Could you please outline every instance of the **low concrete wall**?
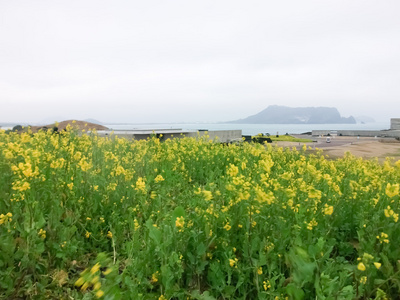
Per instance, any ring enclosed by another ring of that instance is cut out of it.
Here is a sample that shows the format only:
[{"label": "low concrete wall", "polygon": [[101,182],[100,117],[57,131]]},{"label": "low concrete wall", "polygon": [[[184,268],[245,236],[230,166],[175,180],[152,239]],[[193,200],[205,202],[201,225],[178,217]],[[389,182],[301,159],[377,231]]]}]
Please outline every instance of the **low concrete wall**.
[{"label": "low concrete wall", "polygon": [[191,132],[186,134],[187,137],[201,137],[207,134],[208,135],[210,140],[215,140],[217,137],[219,142],[225,143],[234,141],[239,140],[241,140],[242,136],[242,130],[220,130],[216,131],[205,131]]},{"label": "low concrete wall", "polygon": [[111,131],[109,132],[106,131],[98,132],[99,136],[109,136],[113,137],[117,136],[120,138],[132,139],[137,140],[141,140],[149,138],[153,134],[163,134],[163,140],[170,138],[201,137],[207,134],[210,140],[215,140],[217,137],[219,142],[224,143],[230,142],[238,140],[241,140],[242,136],[242,130],[219,130],[217,131],[204,131],[182,132],[167,133],[160,131],[161,132],[142,133],[138,133],[134,131],[128,132],[130,131],[124,131],[120,132],[116,131],[111,135]]},{"label": "low concrete wall", "polygon": [[[375,137],[373,136],[382,137],[400,137],[400,130],[334,130],[336,131],[338,136],[342,135],[343,136],[351,136],[370,137]],[[312,133],[313,136],[319,136],[324,135],[324,136],[328,135],[328,133],[332,134],[332,130],[313,130]]]},{"label": "low concrete wall", "polygon": [[391,121],[391,128],[389,129],[396,130],[400,130],[400,118],[392,118]]}]

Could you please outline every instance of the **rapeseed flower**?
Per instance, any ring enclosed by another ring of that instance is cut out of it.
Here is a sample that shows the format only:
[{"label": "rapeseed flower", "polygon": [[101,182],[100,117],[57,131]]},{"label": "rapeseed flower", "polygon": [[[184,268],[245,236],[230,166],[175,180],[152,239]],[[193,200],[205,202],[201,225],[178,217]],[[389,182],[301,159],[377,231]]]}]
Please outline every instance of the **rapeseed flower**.
[{"label": "rapeseed flower", "polygon": [[263,287],[266,292],[269,288],[271,288],[270,282],[268,281],[263,281]]},{"label": "rapeseed flower", "polygon": [[315,219],[312,219],[307,225],[307,229],[310,230],[311,230],[316,226],[318,225],[318,221],[317,223]]},{"label": "rapeseed flower", "polygon": [[376,269],[380,269],[381,265],[382,264],[378,262],[374,262],[374,267],[375,265]]},{"label": "rapeseed flower", "polygon": [[229,259],[229,263],[230,267],[233,267],[237,268],[237,265],[238,259],[236,258],[232,259]]},{"label": "rapeseed flower", "polygon": [[328,204],[325,204],[325,207],[323,209],[323,213],[326,215],[332,215],[333,211],[333,206],[329,206]]},{"label": "rapeseed flower", "polygon": [[229,221],[223,228],[227,231],[229,231],[231,228],[230,223],[229,225]]},{"label": "rapeseed flower", "polygon": [[158,282],[159,272],[160,271],[156,271],[156,272],[152,274],[151,283],[153,283],[153,284]]},{"label": "rapeseed flower", "polygon": [[143,192],[145,192],[146,188],[146,185],[142,177],[139,177],[137,181],[136,180],[136,185],[135,190]]},{"label": "rapeseed flower", "polygon": [[40,229],[38,233],[38,234],[41,239],[45,239],[46,237],[46,231],[42,229]]},{"label": "rapeseed flower", "polygon": [[387,218],[393,217],[391,218],[393,218],[395,222],[397,222],[399,218],[399,214],[393,213],[395,212],[391,209],[390,205],[389,207],[388,205],[386,209],[384,209],[384,213]]},{"label": "rapeseed flower", "polygon": [[227,174],[232,177],[234,177],[238,174],[239,170],[238,167],[232,164],[230,164],[227,170]]},{"label": "rapeseed flower", "polygon": [[211,191],[203,190],[203,194],[205,198],[206,201],[212,200],[213,198],[212,193]]},{"label": "rapeseed flower", "polygon": [[12,213],[8,212],[8,213],[4,215],[5,214],[0,214],[0,225],[4,224],[8,224],[7,223],[12,221]]},{"label": "rapeseed flower", "polygon": [[363,262],[360,262],[357,267],[357,269],[361,271],[365,271],[366,269],[366,268]]},{"label": "rapeseed flower", "polygon": [[379,241],[381,244],[384,243],[389,243],[388,234],[387,234],[383,232],[382,231],[380,235],[376,236]]},{"label": "rapeseed flower", "polygon": [[159,174],[159,176],[158,174],[154,180],[156,183],[161,182],[165,180],[162,175]]},{"label": "rapeseed flower", "polygon": [[96,297],[99,298],[103,297],[104,295],[104,291],[100,290],[98,290],[95,294]]},{"label": "rapeseed flower", "polygon": [[388,197],[392,198],[398,195],[399,195],[400,184],[393,184],[388,183],[386,187],[386,188],[385,192]]},{"label": "rapeseed flower", "polygon": [[92,275],[98,272],[100,268],[100,264],[98,262],[91,268],[90,272]]},{"label": "rapeseed flower", "polygon": [[183,229],[185,221],[184,222],[184,218],[182,215],[181,217],[177,217],[175,223],[175,225],[178,229],[179,227],[180,232]]}]

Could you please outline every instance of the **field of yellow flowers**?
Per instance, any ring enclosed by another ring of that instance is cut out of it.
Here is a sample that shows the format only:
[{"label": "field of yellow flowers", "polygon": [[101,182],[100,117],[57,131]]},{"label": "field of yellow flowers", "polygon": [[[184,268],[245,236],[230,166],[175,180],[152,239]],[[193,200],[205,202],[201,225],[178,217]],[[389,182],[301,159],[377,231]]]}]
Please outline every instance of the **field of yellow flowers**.
[{"label": "field of yellow flowers", "polygon": [[0,299],[297,299],[396,299],[400,293],[400,239],[399,204],[400,163],[393,164],[389,159],[382,165],[375,160],[357,159],[349,154],[338,160],[327,160],[321,152],[309,153],[306,147],[300,151],[256,144],[224,145],[203,139],[186,138],[161,141],[156,138],[140,141],[130,141],[116,137],[102,138],[93,133],[88,134],[69,129],[58,134],[41,131],[37,133],[0,133]]}]

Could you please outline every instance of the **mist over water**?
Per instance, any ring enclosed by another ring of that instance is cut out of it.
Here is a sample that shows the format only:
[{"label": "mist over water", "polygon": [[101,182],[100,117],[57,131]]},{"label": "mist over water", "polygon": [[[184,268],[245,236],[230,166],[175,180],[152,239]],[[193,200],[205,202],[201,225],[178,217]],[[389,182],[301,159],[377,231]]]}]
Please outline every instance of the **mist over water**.
[{"label": "mist over water", "polygon": [[143,124],[112,124],[104,125],[109,128],[115,130],[153,129],[172,129],[195,130],[236,130],[241,129],[243,135],[255,135],[259,133],[267,134],[268,133],[272,135],[278,134],[282,135],[287,133],[292,134],[298,134],[312,131],[313,130],[384,130],[390,128],[390,122],[376,122],[374,123],[360,124],[362,123],[354,124],[233,124],[211,123],[165,123]]}]

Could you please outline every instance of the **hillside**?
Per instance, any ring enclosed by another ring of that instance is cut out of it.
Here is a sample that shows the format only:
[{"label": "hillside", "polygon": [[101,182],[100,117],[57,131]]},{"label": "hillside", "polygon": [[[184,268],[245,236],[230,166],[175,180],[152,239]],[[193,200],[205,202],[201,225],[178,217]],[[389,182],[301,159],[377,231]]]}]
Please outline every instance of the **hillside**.
[{"label": "hillside", "polygon": [[[68,125],[69,124],[72,126],[82,130],[83,129],[90,130],[94,129],[99,130],[107,130],[108,128],[102,125],[97,124],[89,122],[76,120],[64,120],[66,121],[59,122],[57,127],[59,132],[65,129]],[[53,122],[53,124],[51,124],[40,126],[31,126],[32,131],[35,132],[39,131],[41,129],[50,129],[55,127],[56,126]]]},{"label": "hillside", "polygon": [[347,118],[341,116],[338,110],[332,107],[299,107],[293,108],[284,106],[272,105],[257,114],[250,116],[246,118],[228,122],[226,123],[245,124],[355,124],[356,120],[351,116]]}]

